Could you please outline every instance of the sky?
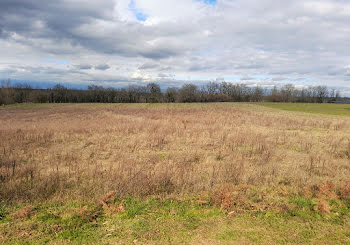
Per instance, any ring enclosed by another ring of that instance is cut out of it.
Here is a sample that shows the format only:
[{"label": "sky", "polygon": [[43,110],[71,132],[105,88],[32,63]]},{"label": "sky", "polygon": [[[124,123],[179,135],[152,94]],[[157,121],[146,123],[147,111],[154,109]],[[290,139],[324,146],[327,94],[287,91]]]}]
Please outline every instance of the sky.
[{"label": "sky", "polygon": [[0,0],[0,79],[7,79],[43,83],[49,82],[76,85],[94,84],[109,87],[122,87],[131,84],[146,84],[153,81],[163,86],[180,86],[185,83],[201,84],[211,81],[237,82],[268,87],[291,83],[299,87],[310,85],[324,85],[341,90],[345,94],[350,94],[350,1],[344,0],[154,0]]}]

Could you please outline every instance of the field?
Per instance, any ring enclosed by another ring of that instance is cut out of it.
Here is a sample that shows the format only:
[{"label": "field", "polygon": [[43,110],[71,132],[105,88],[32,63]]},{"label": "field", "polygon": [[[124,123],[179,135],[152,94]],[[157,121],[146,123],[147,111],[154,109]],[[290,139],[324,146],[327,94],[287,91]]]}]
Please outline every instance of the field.
[{"label": "field", "polygon": [[290,111],[304,112],[309,113],[327,114],[332,115],[339,115],[350,116],[350,104],[326,104],[304,103],[257,103],[255,104],[260,105],[272,108]]},{"label": "field", "polygon": [[212,103],[206,104],[37,104],[7,106],[0,108],[0,243],[10,244],[140,244],[350,244],[350,105],[314,104],[286,104]]}]

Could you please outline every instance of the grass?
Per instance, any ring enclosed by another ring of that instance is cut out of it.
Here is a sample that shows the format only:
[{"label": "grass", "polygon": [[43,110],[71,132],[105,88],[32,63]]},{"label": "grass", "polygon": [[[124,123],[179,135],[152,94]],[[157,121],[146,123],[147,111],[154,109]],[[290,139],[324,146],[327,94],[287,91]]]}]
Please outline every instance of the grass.
[{"label": "grass", "polygon": [[[210,104],[91,104],[19,105],[1,107],[0,115],[0,244],[65,244],[69,242],[76,244],[213,244],[303,244],[345,244],[350,242],[349,220],[350,196],[350,122],[346,116],[291,112],[285,113],[256,104],[234,103],[214,103]],[[309,105],[325,113],[343,105]],[[298,104],[278,104],[278,106],[303,106]]]},{"label": "grass", "polygon": [[[304,209],[303,213],[292,210],[286,213],[280,213],[275,211],[265,212],[249,212],[232,216],[224,213],[218,208],[212,205],[202,205],[192,200],[177,201],[173,200],[164,200],[149,198],[144,200],[129,198],[125,202],[125,211],[106,215],[100,205],[92,203],[56,203],[52,202],[33,205],[30,215],[17,217],[11,214],[18,208],[9,207],[10,211],[7,215],[7,222],[0,222],[0,242],[6,244],[62,244],[68,242],[72,244],[166,244],[228,244],[235,243],[240,244],[244,243],[255,244],[300,244],[304,243],[345,244],[350,242],[350,216],[342,216],[340,223],[335,216],[321,214],[314,210]],[[297,210],[302,207],[309,207],[308,201],[304,202],[299,200]],[[112,202],[120,203],[119,199]],[[81,210],[87,210],[84,214]],[[339,211],[334,209],[334,213]]]},{"label": "grass", "polygon": [[350,105],[348,104],[321,104],[301,103],[257,103],[255,104],[271,108],[292,111],[310,113],[324,114],[333,115],[350,116]]}]

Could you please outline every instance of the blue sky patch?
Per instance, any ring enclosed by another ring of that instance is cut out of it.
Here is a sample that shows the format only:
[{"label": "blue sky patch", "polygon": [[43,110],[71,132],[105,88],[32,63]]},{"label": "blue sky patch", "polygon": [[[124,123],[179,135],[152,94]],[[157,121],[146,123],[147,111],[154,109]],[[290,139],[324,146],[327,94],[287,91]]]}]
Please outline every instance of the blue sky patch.
[{"label": "blue sky patch", "polygon": [[204,0],[204,3],[212,5],[215,5],[217,2],[217,0]]},{"label": "blue sky patch", "polygon": [[65,65],[69,64],[69,61],[65,60],[62,60],[50,58],[46,58],[45,61],[49,62],[53,62],[58,64]]},{"label": "blue sky patch", "polygon": [[142,21],[142,22],[147,20],[148,17],[147,14],[144,13],[138,9],[137,8],[135,3],[134,0],[131,0],[128,6],[130,11],[133,13],[137,20]]},{"label": "blue sky patch", "polygon": [[147,19],[147,15],[143,13],[139,12],[137,13],[135,13],[135,15],[137,19],[137,20],[142,21],[146,21]]}]

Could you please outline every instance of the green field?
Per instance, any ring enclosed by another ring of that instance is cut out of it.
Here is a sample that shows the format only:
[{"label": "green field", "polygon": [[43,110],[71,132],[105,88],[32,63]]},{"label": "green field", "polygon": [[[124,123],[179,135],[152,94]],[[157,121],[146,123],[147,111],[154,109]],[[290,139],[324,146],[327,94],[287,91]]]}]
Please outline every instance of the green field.
[{"label": "green field", "polygon": [[310,113],[324,114],[335,115],[343,115],[350,116],[350,104],[329,104],[323,103],[325,104],[309,103],[253,103],[255,104],[271,108],[292,111]]},{"label": "green field", "polygon": [[[91,202],[84,203],[74,202],[57,203],[53,202],[27,206],[27,208],[2,206],[0,210],[0,241],[4,244],[140,244],[311,244],[350,244],[350,220],[348,214],[348,208],[335,201],[333,212],[325,215],[317,211],[315,200],[298,197],[288,199],[287,205],[295,207],[283,213],[276,211],[261,211],[227,214],[209,202],[204,204],[195,199],[179,201],[173,200],[148,199],[143,201],[131,198],[127,198],[124,203],[125,211],[112,213],[95,203]],[[121,200],[112,200],[110,204],[120,205]]]}]

